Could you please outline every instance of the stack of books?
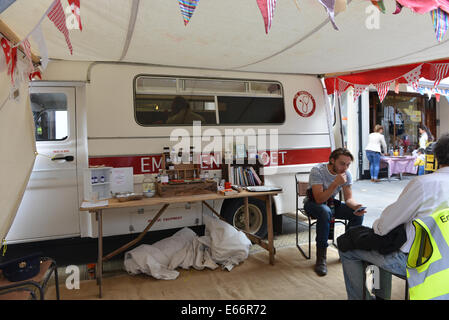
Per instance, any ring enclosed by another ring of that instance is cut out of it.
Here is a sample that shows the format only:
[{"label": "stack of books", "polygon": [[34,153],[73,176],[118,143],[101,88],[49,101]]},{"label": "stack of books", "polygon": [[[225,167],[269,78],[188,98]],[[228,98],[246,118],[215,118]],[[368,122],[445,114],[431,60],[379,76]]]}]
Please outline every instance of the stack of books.
[{"label": "stack of books", "polygon": [[249,166],[250,167],[244,167],[240,166],[238,167],[231,167],[230,170],[231,170],[230,175],[231,183],[236,185],[247,186],[259,186],[263,185],[263,184],[253,167]]}]

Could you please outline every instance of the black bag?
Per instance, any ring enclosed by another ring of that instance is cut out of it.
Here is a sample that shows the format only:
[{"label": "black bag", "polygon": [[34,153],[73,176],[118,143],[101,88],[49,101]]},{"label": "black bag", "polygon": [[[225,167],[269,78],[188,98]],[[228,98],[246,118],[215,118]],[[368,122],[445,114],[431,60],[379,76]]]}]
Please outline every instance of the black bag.
[{"label": "black bag", "polygon": [[19,258],[14,259],[1,263],[0,264],[0,269],[7,280],[13,282],[21,281],[29,279],[35,276],[39,273],[40,269],[40,262],[42,254],[41,252],[32,254]]}]

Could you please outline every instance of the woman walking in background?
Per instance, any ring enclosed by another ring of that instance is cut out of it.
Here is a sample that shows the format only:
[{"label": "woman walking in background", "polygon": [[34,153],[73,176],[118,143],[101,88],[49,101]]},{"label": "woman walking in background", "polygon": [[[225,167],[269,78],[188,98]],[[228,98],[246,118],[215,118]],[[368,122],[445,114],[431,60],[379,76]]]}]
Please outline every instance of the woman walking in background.
[{"label": "woman walking in background", "polygon": [[380,160],[382,152],[381,147],[382,147],[385,154],[387,148],[385,140],[383,133],[383,127],[380,125],[375,125],[374,132],[369,135],[368,143],[365,149],[367,158],[368,158],[370,165],[370,171],[371,181],[376,182],[381,182],[378,178],[379,171],[380,167]]},{"label": "woman walking in background", "polygon": [[433,141],[434,139],[433,135],[432,134],[428,128],[423,124],[419,124],[418,126],[418,130],[420,135],[419,140],[419,148],[427,149],[426,148],[428,143]]}]

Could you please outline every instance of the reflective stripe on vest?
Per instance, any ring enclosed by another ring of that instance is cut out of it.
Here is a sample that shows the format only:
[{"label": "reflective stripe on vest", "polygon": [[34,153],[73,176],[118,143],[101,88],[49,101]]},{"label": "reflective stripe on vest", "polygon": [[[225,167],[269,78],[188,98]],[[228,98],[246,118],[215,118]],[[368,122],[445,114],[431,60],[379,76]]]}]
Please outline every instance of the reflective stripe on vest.
[{"label": "reflective stripe on vest", "polygon": [[412,222],[415,228],[415,238],[409,253],[407,263],[407,279],[409,287],[410,299],[426,300],[431,299],[449,299],[449,209],[445,209],[436,212],[429,216],[422,219],[417,219]]}]

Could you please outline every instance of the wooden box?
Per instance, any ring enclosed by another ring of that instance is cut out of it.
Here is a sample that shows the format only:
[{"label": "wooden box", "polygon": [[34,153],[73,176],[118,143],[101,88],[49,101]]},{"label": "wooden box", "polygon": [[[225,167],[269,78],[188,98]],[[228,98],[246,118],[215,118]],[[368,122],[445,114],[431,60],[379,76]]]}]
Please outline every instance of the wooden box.
[{"label": "wooden box", "polygon": [[205,181],[196,181],[180,183],[174,183],[164,184],[158,183],[156,184],[158,196],[165,197],[191,195],[211,193],[217,193],[217,185],[216,181],[212,180],[207,180]]}]

